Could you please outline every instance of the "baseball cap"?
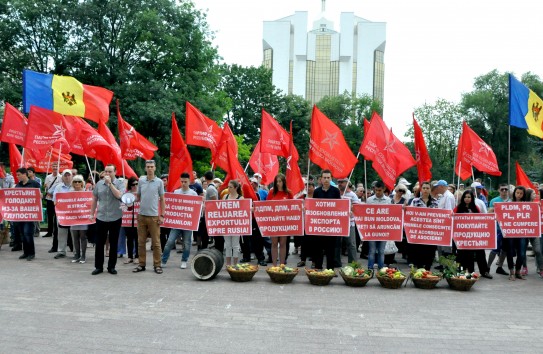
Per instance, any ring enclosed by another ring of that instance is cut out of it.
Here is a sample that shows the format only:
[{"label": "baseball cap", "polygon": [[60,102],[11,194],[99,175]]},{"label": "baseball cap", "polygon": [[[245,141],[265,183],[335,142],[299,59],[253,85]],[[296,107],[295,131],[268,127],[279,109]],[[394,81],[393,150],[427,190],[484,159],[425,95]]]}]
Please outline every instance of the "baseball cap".
[{"label": "baseball cap", "polygon": [[437,186],[443,186],[448,187],[448,183],[444,180],[440,180],[434,185]]},{"label": "baseball cap", "polygon": [[398,182],[400,184],[404,184],[402,185],[408,186],[412,184],[410,183],[403,177],[399,179]]},{"label": "baseball cap", "polygon": [[472,188],[483,188],[482,184],[478,182],[473,182],[471,185]]},{"label": "baseball cap", "polygon": [[257,183],[257,184],[259,183],[258,178],[254,177],[253,176],[250,180],[251,183]]},{"label": "baseball cap", "polygon": [[62,175],[69,174],[71,177],[72,175],[72,171],[69,169],[65,169],[62,173]]}]

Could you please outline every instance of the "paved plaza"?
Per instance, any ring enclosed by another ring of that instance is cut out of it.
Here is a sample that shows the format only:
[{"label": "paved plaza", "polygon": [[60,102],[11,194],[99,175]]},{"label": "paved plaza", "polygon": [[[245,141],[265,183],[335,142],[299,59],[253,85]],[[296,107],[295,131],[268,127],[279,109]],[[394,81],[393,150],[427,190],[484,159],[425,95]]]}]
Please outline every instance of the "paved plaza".
[{"label": "paved plaza", "polygon": [[[412,283],[398,290],[382,289],[376,279],[372,279],[365,288],[346,287],[340,277],[333,279],[329,286],[322,287],[310,285],[306,276],[300,273],[292,284],[278,285],[271,282],[262,268],[249,283],[234,283],[224,270],[213,281],[198,281],[189,269],[179,270],[179,255],[174,252],[162,275],[155,274],[151,265],[152,253],[148,253],[147,272],[132,274],[133,265],[122,265],[123,258],[117,265],[118,275],[103,274],[92,276],[94,251],[91,245],[86,264],[71,264],[69,258],[56,260],[48,252],[52,238],[36,238],[36,259],[31,262],[17,259],[22,252],[13,252],[4,244],[0,253],[0,322],[2,330],[1,353],[164,353],[271,353],[434,352],[506,352],[543,353],[542,325],[543,279],[533,274],[534,260],[529,256],[530,274],[525,281],[510,282],[506,276],[495,275],[493,280],[481,279],[470,292],[451,291],[443,280],[435,290],[417,290]],[[299,261],[298,256],[289,256],[289,266]],[[400,267],[407,272],[407,265],[400,262]]]}]

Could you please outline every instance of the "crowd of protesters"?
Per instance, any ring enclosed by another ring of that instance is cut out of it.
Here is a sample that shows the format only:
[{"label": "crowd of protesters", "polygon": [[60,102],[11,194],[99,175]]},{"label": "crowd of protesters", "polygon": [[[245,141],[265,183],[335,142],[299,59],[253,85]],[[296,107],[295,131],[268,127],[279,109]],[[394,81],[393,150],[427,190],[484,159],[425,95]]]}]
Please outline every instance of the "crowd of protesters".
[{"label": "crowd of protesters", "polygon": [[[491,270],[492,263],[497,260],[496,274],[509,275],[509,280],[524,279],[528,275],[527,248],[530,243],[535,257],[535,272],[543,278],[543,259],[540,238],[504,238],[498,224],[497,231],[497,249],[490,251],[488,259],[484,250],[472,251],[428,245],[408,244],[405,239],[401,242],[381,241],[361,242],[353,217],[351,219],[349,237],[336,237],[305,235],[301,237],[263,237],[253,219],[253,234],[249,236],[209,237],[203,215],[197,231],[163,228],[165,201],[164,195],[168,180],[168,174],[157,177],[155,161],[149,160],[145,163],[146,175],[136,178],[122,179],[113,165],[107,165],[101,174],[94,172],[86,179],[76,170],[66,169],[60,173],[55,162],[51,165],[52,173],[47,175],[42,183],[32,167],[18,169],[16,173],[19,183],[15,185],[13,176],[8,173],[0,181],[0,188],[40,188],[46,205],[47,231],[42,237],[52,237],[51,252],[56,260],[66,258],[68,249],[73,253],[70,263],[85,264],[88,257],[87,244],[93,244],[95,253],[93,276],[103,272],[103,265],[107,256],[107,272],[116,274],[117,257],[127,256],[123,264],[135,264],[134,273],[146,271],[147,242],[150,235],[154,272],[160,274],[167,265],[173,250],[181,253],[179,268],[187,268],[192,246],[200,250],[210,247],[216,248],[225,255],[226,265],[255,262],[262,266],[287,264],[289,255],[300,257],[293,262],[299,267],[322,269],[325,255],[327,269],[342,267],[342,256],[346,256],[348,263],[366,258],[368,269],[379,268],[399,262],[399,255],[408,264],[429,269],[436,265],[435,259],[440,255],[454,254],[462,267],[471,272],[475,271],[474,262],[483,277],[492,279]],[[404,178],[400,178],[391,191],[380,181],[374,181],[368,189],[361,183],[354,185],[346,178],[334,180],[330,170],[323,170],[317,178],[305,175],[306,190],[295,197],[289,189],[284,175],[278,174],[269,186],[262,184],[262,176],[256,172],[249,180],[258,200],[271,200],[301,198],[349,199],[351,203],[388,204],[452,210],[456,213],[482,213],[493,212],[495,203],[508,201],[523,202],[533,201],[539,191],[502,184],[498,188],[499,195],[489,200],[487,191],[479,179],[469,186],[448,184],[445,180],[429,181],[412,185]],[[205,200],[242,199],[243,193],[239,181],[231,180],[225,190],[219,190],[224,182],[208,170],[201,179],[196,174],[182,173],[180,180],[181,187],[173,193],[200,196]],[[55,208],[57,194],[69,191],[92,191],[93,197],[90,217],[93,224],[67,227],[58,224]],[[34,222],[11,222],[12,251],[24,251],[20,258],[30,261],[35,258],[33,237],[39,235],[39,224]],[[123,204],[121,196],[126,193],[132,194],[134,200],[141,202],[138,214],[130,205]],[[131,225],[120,227],[123,210],[131,211]],[[509,271],[503,269],[505,261]]]}]

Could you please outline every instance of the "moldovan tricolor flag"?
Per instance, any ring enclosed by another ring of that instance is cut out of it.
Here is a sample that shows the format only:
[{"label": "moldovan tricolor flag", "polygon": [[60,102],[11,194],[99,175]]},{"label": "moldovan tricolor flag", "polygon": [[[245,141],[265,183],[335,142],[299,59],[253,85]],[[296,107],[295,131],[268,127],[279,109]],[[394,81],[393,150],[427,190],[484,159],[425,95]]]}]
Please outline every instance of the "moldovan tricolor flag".
[{"label": "moldovan tricolor flag", "polygon": [[420,184],[426,181],[431,181],[432,173],[431,175],[432,162],[429,155],[422,131],[418,123],[415,119],[413,114],[414,136],[414,147],[416,155],[416,161],[418,173],[418,179]]},{"label": "moldovan tricolor flag", "polygon": [[311,121],[310,146],[309,155],[310,160],[312,161],[323,169],[328,169],[332,172],[332,176],[336,178],[343,178],[348,176],[357,162],[357,158],[354,156],[346,142],[340,129],[314,105]]},{"label": "moldovan tricolor flag", "polygon": [[372,166],[381,178],[386,186],[391,190],[394,188],[394,184],[396,180],[403,172],[416,164],[416,163],[407,147],[392,133],[378,114],[374,112],[371,119],[370,126],[359,150],[360,153],[367,159],[373,162]]},{"label": "moldovan tricolor flag", "polygon": [[278,174],[279,170],[279,165],[277,156],[270,153],[261,152],[261,141],[260,139],[254,149],[249,161],[249,164],[254,172],[262,174],[262,184],[267,185],[273,182],[274,177]]},{"label": "moldovan tricolor flag", "polygon": [[107,122],[109,118],[109,105],[113,96],[113,92],[102,87],[87,85],[83,84],[72,77],[40,73],[25,69],[23,72],[23,109],[24,113],[28,113],[33,105],[57,112],[63,114],[84,117],[97,123],[101,121]]},{"label": "moldovan tricolor flag", "polygon": [[130,160],[134,160],[138,157],[142,157],[148,160],[153,158],[154,152],[158,150],[158,148],[140,134],[128,123],[123,119],[120,113],[119,104],[117,99],[117,106],[118,128],[120,142],[121,154],[124,159]]},{"label": "moldovan tricolor flag", "polygon": [[462,133],[459,139],[458,148],[458,153],[455,171],[463,181],[471,176],[471,166],[482,172],[492,175],[497,176],[501,175],[497,162],[496,156],[490,146],[483,141],[464,121]]},{"label": "moldovan tricolor flag", "polygon": [[529,134],[542,138],[543,138],[543,114],[542,110],[543,106],[543,100],[532,91],[510,74],[509,77],[509,125],[526,129]]},{"label": "moldovan tricolor flag", "polygon": [[0,138],[1,141],[7,143],[12,143],[18,145],[23,146],[25,141],[27,126],[28,122],[26,117],[18,110],[10,104],[6,102],[5,107],[1,133]]},{"label": "moldovan tricolor flag", "polygon": [[175,113],[172,112],[172,129],[170,149],[170,162],[169,175],[167,189],[168,192],[172,192],[181,186],[180,177],[183,172],[189,173],[191,181],[193,181],[192,164],[192,160],[186,145],[180,132],[175,117]]},{"label": "moldovan tricolor flag", "polygon": [[212,158],[214,158],[222,136],[223,130],[218,126],[216,122],[207,117],[187,101],[186,106],[185,126],[186,126],[185,136],[187,144],[208,148],[211,150]]}]

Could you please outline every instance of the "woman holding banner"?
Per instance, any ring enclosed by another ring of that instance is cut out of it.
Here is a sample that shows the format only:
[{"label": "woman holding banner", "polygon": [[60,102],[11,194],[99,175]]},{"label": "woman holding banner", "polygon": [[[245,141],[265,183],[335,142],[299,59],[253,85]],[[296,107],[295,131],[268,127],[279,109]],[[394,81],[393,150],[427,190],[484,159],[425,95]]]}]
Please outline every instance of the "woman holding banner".
[{"label": "woman holding banner", "polygon": [[[285,175],[281,174],[276,175],[273,182],[273,186],[268,195],[267,200],[276,200],[293,199],[292,192],[288,189]],[[271,251],[272,263],[274,267],[277,266],[278,248],[279,244],[279,252],[280,264],[286,264],[286,260],[287,244],[288,236],[284,236],[282,237],[271,237]]]},{"label": "woman holding banner", "polygon": [[[486,259],[486,255],[484,250],[459,250],[457,252],[457,260],[464,269],[474,273],[474,254],[476,259],[479,270],[483,277],[490,279],[493,279],[489,272],[489,268]],[[454,213],[481,213],[475,202],[476,198],[475,195],[471,189],[464,191],[461,197],[459,205],[454,209]]]},{"label": "woman holding banner", "polygon": [[[226,262],[226,266],[239,263],[238,262],[240,247],[240,236],[231,236],[224,236],[224,243]],[[228,194],[225,195],[223,199],[225,200],[234,199],[243,199],[241,187],[240,183],[236,180],[230,180],[228,184]]]},{"label": "woman holding banner", "polygon": [[[413,264],[417,268],[423,268],[430,270],[434,259],[437,248],[438,247],[434,245],[408,244],[408,256],[409,262]],[[411,203],[411,206],[415,207],[430,208],[438,208],[438,201],[431,196],[431,186],[429,181],[421,183],[418,197],[414,198]]]},{"label": "woman holding banner", "polygon": [[[70,225],[70,230],[75,251],[75,254],[71,262],[76,263],[84,264],[86,261],[87,235],[88,225]],[[72,180],[72,187],[75,192],[85,192],[85,185],[84,179],[82,175],[75,175]]]},{"label": "woman holding banner", "polygon": [[[509,270],[509,280],[513,281],[517,279],[525,280],[525,276],[521,274],[521,269],[524,262],[524,256],[526,252],[526,238],[504,238],[503,248],[507,251],[507,262]],[[527,201],[527,195],[525,187],[521,186],[516,186],[513,192],[511,200],[513,202],[522,202]],[[516,262],[512,259],[516,256]]]}]

